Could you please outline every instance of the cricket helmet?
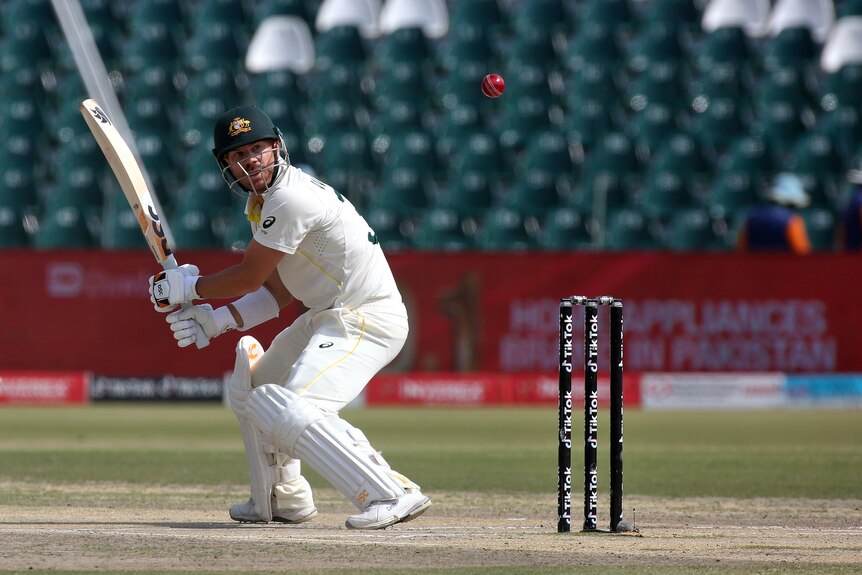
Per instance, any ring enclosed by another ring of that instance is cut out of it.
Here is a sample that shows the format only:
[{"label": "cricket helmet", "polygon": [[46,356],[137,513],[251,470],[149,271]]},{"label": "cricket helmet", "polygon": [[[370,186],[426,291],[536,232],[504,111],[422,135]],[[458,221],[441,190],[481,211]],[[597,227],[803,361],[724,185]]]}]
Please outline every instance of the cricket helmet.
[{"label": "cricket helmet", "polygon": [[[232,108],[221,115],[215,122],[213,133],[214,147],[212,151],[220,167],[221,173],[231,190],[241,195],[247,195],[251,193],[264,193],[277,184],[286,173],[286,169],[290,164],[289,158],[281,131],[274,125],[270,117],[258,107],[249,105]],[[273,180],[266,190],[262,191],[254,190],[250,191],[243,188],[232,174],[228,163],[224,159],[225,154],[240,147],[261,140],[274,140],[279,143],[278,156],[275,163]]]}]

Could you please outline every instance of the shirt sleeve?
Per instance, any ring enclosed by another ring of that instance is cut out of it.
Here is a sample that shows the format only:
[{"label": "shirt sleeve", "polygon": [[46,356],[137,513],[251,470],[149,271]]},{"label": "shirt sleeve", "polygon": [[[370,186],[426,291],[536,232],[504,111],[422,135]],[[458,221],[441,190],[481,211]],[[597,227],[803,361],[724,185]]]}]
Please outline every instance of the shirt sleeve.
[{"label": "shirt sleeve", "polygon": [[263,207],[260,224],[253,237],[259,244],[290,254],[295,253],[298,247],[310,230],[317,226],[324,216],[324,209],[315,195],[300,189],[291,189],[282,197],[274,197],[267,200]]},{"label": "shirt sleeve", "polygon": [[791,217],[788,223],[786,230],[786,237],[788,244],[793,252],[800,255],[804,255],[810,253],[812,249],[803,218],[800,215],[796,214]]}]

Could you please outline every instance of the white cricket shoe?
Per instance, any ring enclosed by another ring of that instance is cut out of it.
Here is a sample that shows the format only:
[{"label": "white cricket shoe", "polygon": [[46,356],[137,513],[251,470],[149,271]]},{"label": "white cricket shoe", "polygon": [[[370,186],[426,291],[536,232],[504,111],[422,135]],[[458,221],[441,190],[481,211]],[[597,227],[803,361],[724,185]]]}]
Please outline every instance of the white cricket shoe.
[{"label": "white cricket shoe", "polygon": [[383,529],[397,523],[409,521],[416,518],[428,509],[432,500],[414,488],[397,499],[372,502],[362,513],[348,517],[346,527],[350,529],[363,529],[367,530],[378,529]]},{"label": "white cricket shoe", "polygon": [[[273,514],[272,521],[287,524],[297,524],[313,519],[318,513],[316,507],[312,506],[293,510],[282,510],[278,509],[276,498],[272,497],[272,506]],[[243,523],[266,523],[256,512],[253,498],[246,501],[248,502],[235,504],[230,507],[229,513],[231,518],[236,521]]]}]

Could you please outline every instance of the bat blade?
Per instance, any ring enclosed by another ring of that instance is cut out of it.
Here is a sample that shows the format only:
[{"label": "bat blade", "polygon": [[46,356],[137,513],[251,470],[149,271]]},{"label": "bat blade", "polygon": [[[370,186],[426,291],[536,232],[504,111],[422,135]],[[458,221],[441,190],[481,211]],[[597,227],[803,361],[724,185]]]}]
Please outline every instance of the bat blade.
[{"label": "bat blade", "polygon": [[[165,269],[176,269],[178,264],[163,230],[160,216],[157,211],[143,175],[131,149],[108,116],[95,99],[87,99],[80,104],[79,108],[89,128],[112,169],[139,224],[146,241],[156,260]],[[196,347],[201,348],[206,347],[210,342],[198,324],[196,330]],[[184,310],[192,304],[182,304]]]},{"label": "bat blade", "polygon": [[106,113],[94,99],[87,99],[81,103],[80,110],[89,128],[112,169],[137,220],[148,245],[158,263],[168,268],[174,267],[175,261],[172,250],[162,228],[161,221],[140,168],[130,148]]}]

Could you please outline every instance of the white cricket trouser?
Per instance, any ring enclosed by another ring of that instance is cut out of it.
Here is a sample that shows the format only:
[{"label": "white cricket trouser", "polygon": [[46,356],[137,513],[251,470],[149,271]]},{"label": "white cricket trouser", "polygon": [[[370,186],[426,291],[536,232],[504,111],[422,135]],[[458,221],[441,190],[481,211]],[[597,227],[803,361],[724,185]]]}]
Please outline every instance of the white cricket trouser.
[{"label": "white cricket trouser", "polygon": [[360,394],[372,377],[394,359],[404,345],[408,332],[407,310],[401,302],[385,301],[366,305],[355,309],[336,308],[318,312],[308,311],[295,320],[292,324],[278,335],[252,369],[252,387],[273,383],[282,385],[315,405],[325,413],[336,413]]}]

